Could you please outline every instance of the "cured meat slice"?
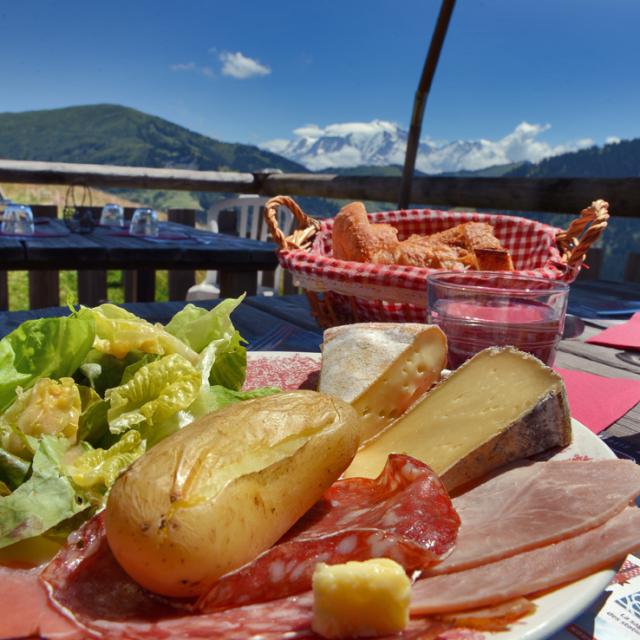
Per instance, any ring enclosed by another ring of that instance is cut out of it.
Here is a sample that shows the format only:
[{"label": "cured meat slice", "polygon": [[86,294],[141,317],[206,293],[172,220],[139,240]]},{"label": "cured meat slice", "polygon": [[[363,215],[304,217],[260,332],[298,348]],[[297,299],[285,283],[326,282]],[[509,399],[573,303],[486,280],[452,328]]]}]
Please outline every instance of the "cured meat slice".
[{"label": "cured meat slice", "polygon": [[[305,554],[305,540],[317,551],[316,543],[325,542],[324,553],[343,559],[356,557],[360,543],[367,554],[398,556],[413,566],[436,560],[449,551],[455,540],[459,519],[439,479],[425,465],[406,456],[392,456],[383,474],[377,479],[350,479],[335,483],[320,501],[285,538],[279,547],[287,547],[292,554],[287,562],[273,569],[273,562],[281,562],[280,556],[262,559],[269,576],[282,569],[282,582],[258,585],[257,597],[274,601],[209,613],[195,614],[190,601],[164,598],[147,592],[128,577],[115,560],[107,544],[102,516],[96,516],[72,535],[63,549],[41,574],[52,601],[60,611],[71,617],[80,628],[104,638],[184,638],[199,637],[238,638],[258,634],[265,638],[294,637],[311,637],[311,594],[276,600],[280,591],[306,590],[305,567],[312,571],[317,558]],[[451,622],[414,621],[404,637],[429,637],[432,628],[441,630],[451,627]],[[242,572],[238,577],[231,573],[235,600],[246,590],[252,589],[254,576]]]},{"label": "cured meat slice", "polygon": [[33,637],[45,637],[51,640],[81,640],[84,636],[79,629],[49,604],[46,592],[39,580],[40,568],[24,569],[0,566],[0,598],[2,614],[0,618],[0,640]]},{"label": "cured meat slice", "polygon": [[462,519],[454,551],[445,559],[428,570],[428,575],[448,573],[476,566],[576,535],[601,524],[624,509],[640,492],[640,466],[631,461],[607,460],[577,461],[573,460],[541,462],[509,470],[481,484],[464,494],[453,499],[453,504]]},{"label": "cured meat slice", "polygon": [[98,514],[69,537],[67,544],[42,573],[42,580],[46,586],[52,603],[73,622],[84,638],[91,636],[106,638],[136,639],[141,638],[238,638],[258,634],[304,631],[309,630],[312,616],[312,595],[308,593],[299,598],[234,610],[232,616],[227,612],[198,615],[192,613],[190,602],[159,597],[147,592],[133,581],[120,567],[109,549],[105,535],[103,517]]},{"label": "cured meat slice", "polygon": [[629,507],[606,523],[579,535],[491,563],[463,571],[425,578],[415,583],[412,593],[411,615],[426,615],[436,613],[459,611],[491,605],[534,593],[570,582],[613,564],[640,544],[640,508]]},{"label": "cured meat slice", "polygon": [[389,557],[408,569],[427,566],[441,559],[454,545],[460,520],[441,481],[426,465],[408,456],[395,454],[390,456],[382,474],[377,479],[353,478],[338,481],[329,488],[323,497],[286,535],[279,543],[243,567],[220,578],[198,602],[197,607],[203,611],[275,599],[310,589],[313,570],[317,562],[333,564],[353,560],[364,560],[376,557]]},{"label": "cured meat slice", "polygon": [[[256,635],[265,640],[292,638],[317,638],[311,630],[313,596],[310,592],[275,601],[204,614],[193,613],[188,602],[154,596],[135,584],[118,565],[107,545],[102,518],[98,516],[87,523],[73,535],[69,545],[48,566],[43,576],[53,602],[74,624],[53,611],[72,632],[69,636],[46,636],[58,640],[76,640],[89,637],[119,640],[210,638],[214,637],[220,640],[246,638]],[[451,622],[421,619],[412,621],[399,638],[430,640],[452,626]],[[48,606],[44,590],[40,586],[42,603],[38,604],[39,609]],[[464,636],[462,640],[474,640],[473,636]],[[13,627],[21,632],[28,627]],[[29,609],[35,604],[31,598]]]},{"label": "cured meat slice", "polygon": [[507,630],[510,624],[523,617],[536,612],[536,606],[529,600],[521,597],[490,607],[437,615],[438,619],[452,623],[457,626],[489,631],[502,631]]}]

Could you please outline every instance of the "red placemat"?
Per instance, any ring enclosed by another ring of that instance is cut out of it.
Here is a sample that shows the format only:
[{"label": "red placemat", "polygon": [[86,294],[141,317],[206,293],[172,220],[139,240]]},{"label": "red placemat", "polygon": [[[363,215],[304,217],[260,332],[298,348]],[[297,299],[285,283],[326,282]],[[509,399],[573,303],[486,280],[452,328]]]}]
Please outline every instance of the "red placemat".
[{"label": "red placemat", "polygon": [[616,421],[640,401],[640,380],[617,378],[609,378],[585,372],[554,368],[564,380],[572,416],[590,429],[593,433],[598,434]]},{"label": "red placemat", "polygon": [[589,343],[612,347],[621,349],[640,350],[640,313],[635,313],[629,320],[621,324],[606,329],[600,333],[586,340]]}]

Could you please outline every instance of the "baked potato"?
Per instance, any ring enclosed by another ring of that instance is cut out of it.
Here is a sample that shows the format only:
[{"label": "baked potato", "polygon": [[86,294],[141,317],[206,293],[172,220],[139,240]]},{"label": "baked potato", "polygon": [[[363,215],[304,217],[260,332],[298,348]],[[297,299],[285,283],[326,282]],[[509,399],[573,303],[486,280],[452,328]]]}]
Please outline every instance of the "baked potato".
[{"label": "baked potato", "polygon": [[106,531],[109,544],[117,560],[130,576],[147,589],[169,596],[195,596],[205,591],[218,577],[244,564],[272,545],[311,507],[348,466],[359,445],[358,416],[349,404],[325,394],[312,391],[292,391],[235,404],[201,418],[158,444],[132,465],[114,484],[106,508]]}]

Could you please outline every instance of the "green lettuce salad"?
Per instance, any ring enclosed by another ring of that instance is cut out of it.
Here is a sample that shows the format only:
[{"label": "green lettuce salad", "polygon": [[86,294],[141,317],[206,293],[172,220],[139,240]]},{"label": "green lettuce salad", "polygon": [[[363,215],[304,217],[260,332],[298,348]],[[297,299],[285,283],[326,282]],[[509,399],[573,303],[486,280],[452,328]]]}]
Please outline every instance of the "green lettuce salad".
[{"label": "green lettuce salad", "polygon": [[152,324],[111,303],[75,311],[66,317],[28,320],[0,341],[0,549],[34,536],[62,537],[104,505],[108,492],[118,475],[150,447],[198,417],[233,402],[274,393],[278,389],[264,388],[249,392],[241,391],[246,369],[245,342],[231,322],[230,315],[243,298],[224,300],[210,311],[189,304],[166,325]]}]

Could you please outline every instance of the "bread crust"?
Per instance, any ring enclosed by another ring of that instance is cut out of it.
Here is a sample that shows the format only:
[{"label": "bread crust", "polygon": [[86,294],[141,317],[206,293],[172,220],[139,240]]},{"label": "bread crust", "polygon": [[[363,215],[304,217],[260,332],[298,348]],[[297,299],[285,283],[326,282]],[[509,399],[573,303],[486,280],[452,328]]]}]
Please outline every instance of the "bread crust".
[{"label": "bread crust", "polygon": [[388,224],[370,222],[363,202],[353,202],[342,208],[334,220],[332,237],[334,257],[338,259],[377,264],[394,264],[430,268],[441,268],[449,270],[514,270],[511,258],[495,236],[491,225],[483,222],[466,222],[428,236],[414,234],[401,241],[396,228]]}]

